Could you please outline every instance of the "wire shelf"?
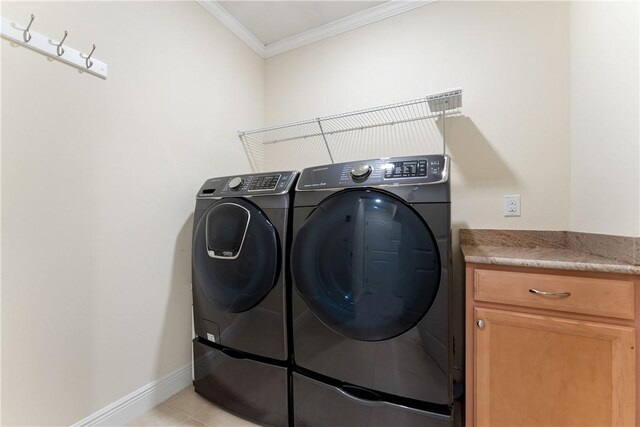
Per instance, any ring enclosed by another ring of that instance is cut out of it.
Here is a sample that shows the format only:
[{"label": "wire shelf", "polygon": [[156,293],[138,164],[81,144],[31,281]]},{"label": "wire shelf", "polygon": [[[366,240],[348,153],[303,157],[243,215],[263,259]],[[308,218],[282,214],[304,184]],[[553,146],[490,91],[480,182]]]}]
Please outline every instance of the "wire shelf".
[{"label": "wire shelf", "polygon": [[413,100],[264,128],[238,132],[239,136],[254,172],[284,169],[300,169],[314,165],[365,158],[407,155],[437,151],[440,145],[445,152],[444,118],[448,116],[460,114],[462,104],[462,89],[454,89]]}]

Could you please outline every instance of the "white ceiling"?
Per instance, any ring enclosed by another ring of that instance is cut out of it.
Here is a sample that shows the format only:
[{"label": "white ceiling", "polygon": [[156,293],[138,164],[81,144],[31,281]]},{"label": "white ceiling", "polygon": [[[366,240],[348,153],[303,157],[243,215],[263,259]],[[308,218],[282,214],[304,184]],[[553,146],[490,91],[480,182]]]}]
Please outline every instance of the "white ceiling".
[{"label": "white ceiling", "polygon": [[259,40],[265,45],[271,44],[332,22],[369,8],[385,3],[385,1],[218,1],[220,5],[251,32]]},{"label": "white ceiling", "polygon": [[201,6],[214,16],[237,36],[264,58],[276,55],[398,14],[430,3],[437,0],[409,0],[372,1],[366,0],[350,1],[306,1],[302,0],[290,1],[230,1],[198,0]]}]

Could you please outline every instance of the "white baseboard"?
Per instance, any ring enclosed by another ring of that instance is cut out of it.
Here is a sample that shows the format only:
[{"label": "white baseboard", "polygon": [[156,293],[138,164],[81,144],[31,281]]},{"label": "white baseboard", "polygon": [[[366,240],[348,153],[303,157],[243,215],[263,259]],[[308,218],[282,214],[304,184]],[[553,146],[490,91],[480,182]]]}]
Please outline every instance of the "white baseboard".
[{"label": "white baseboard", "polygon": [[129,422],[134,420],[146,412],[167,399],[174,394],[192,384],[192,363],[190,362],[172,372],[168,373],[144,386],[75,423],[72,427],[107,426],[122,426]]}]

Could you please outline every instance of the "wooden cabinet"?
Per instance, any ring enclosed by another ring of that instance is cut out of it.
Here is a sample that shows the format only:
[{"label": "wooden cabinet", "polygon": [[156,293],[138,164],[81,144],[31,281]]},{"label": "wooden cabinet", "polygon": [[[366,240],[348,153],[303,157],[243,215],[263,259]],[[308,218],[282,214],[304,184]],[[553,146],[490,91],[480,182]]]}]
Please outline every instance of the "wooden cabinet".
[{"label": "wooden cabinet", "polygon": [[466,426],[634,426],[636,418],[636,330],[634,322],[637,308],[635,290],[637,279],[633,276],[560,272],[548,270],[468,264],[466,272],[467,299],[466,413]]}]

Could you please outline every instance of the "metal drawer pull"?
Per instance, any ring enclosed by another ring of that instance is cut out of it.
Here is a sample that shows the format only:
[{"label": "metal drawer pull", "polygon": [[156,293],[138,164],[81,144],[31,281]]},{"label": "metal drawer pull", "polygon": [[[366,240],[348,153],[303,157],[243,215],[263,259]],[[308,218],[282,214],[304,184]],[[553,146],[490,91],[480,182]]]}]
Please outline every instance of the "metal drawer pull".
[{"label": "metal drawer pull", "polygon": [[542,291],[535,289],[531,288],[533,289],[529,289],[529,292],[533,294],[544,296],[557,297],[562,297],[562,298],[571,296],[571,292],[552,292]]}]

